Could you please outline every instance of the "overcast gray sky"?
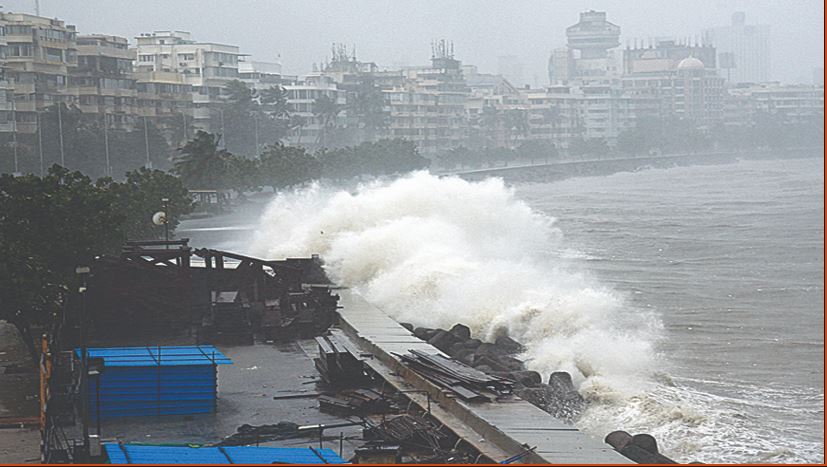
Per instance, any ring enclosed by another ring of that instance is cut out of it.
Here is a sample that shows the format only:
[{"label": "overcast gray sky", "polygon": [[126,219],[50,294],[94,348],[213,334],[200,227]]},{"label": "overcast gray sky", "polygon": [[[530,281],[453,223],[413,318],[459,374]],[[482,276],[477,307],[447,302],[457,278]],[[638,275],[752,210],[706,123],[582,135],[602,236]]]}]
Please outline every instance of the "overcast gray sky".
[{"label": "overcast gray sky", "polygon": [[[40,0],[42,16],[57,17],[77,26],[80,33],[107,33],[132,38],[139,33],[171,29],[191,31],[197,40],[235,44],[259,60],[274,61],[280,54],[285,74],[309,73],[313,64],[328,55],[332,42],[356,43],[359,59],[389,66],[396,64],[424,64],[430,58],[430,39],[445,38],[454,41],[456,57],[468,64],[477,64],[483,72],[496,72],[498,55],[516,55],[524,64],[525,82],[543,85],[547,82],[546,69],[549,51],[565,44],[564,28],[577,22],[579,12],[588,9],[606,10],[610,21],[622,27],[622,43],[631,38],[699,35],[704,28],[729,24],[733,11],[745,11],[748,24],[770,24],[772,28],[772,78],[780,81],[811,83],[813,67],[823,67],[824,13],[822,0],[590,0],[383,0]],[[35,0],[0,0],[5,11],[33,12]]]}]

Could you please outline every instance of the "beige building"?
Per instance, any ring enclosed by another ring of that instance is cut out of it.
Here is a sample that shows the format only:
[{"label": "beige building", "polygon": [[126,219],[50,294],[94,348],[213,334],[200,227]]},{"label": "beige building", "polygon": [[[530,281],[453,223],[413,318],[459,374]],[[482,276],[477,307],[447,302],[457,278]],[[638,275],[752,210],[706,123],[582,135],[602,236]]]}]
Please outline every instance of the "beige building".
[{"label": "beige building", "polygon": [[38,113],[48,107],[58,102],[72,103],[76,102],[77,92],[71,85],[69,77],[71,70],[77,65],[76,34],[75,27],[56,19],[50,19],[26,14],[10,13],[0,13],[0,26],[3,30],[5,41],[5,56],[3,60],[3,73],[6,81],[14,90],[10,104],[13,109],[16,132],[22,134],[33,134],[37,132]]},{"label": "beige building", "polygon": [[136,39],[134,64],[136,72],[143,73],[144,81],[147,85],[155,83],[152,79],[157,76],[164,76],[163,80],[156,83],[162,88],[172,84],[166,75],[155,75],[151,73],[177,73],[183,77],[181,84],[191,86],[192,120],[189,125],[193,130],[200,129],[211,132],[222,132],[223,120],[221,109],[223,90],[227,83],[239,78],[239,58],[241,54],[237,46],[205,42],[194,41],[189,32],[177,31],[156,31],[139,35]]},{"label": "beige building", "polygon": [[724,79],[719,76],[716,69],[706,66],[700,59],[690,56],[677,63],[673,69],[669,68],[654,71],[631,73],[622,76],[624,94],[634,97],[647,97],[657,99],[660,118],[677,118],[694,122],[700,127],[708,129],[722,122],[724,115]]},{"label": "beige building", "polygon": [[389,117],[389,125],[386,131],[387,137],[408,139],[417,143],[420,151],[426,155],[432,155],[441,150],[453,148],[465,142],[467,131],[467,121],[465,105],[468,93],[460,62],[453,57],[453,52],[449,50],[444,42],[435,46],[435,53],[431,60],[431,66],[406,68],[401,71],[402,81],[384,91],[386,107]]},{"label": "beige building", "polygon": [[84,114],[91,114],[108,128],[131,129],[135,124],[135,118],[139,113],[136,86],[132,71],[132,59],[127,40],[123,37],[103,35],[82,35],[77,37],[77,67],[70,71],[70,81],[77,94],[77,105]]},{"label": "beige building", "polygon": [[755,123],[756,116],[761,113],[779,117],[785,123],[792,124],[801,123],[824,118],[824,86],[796,85],[783,85],[779,83],[762,83],[764,84],[743,85],[728,89],[725,100],[725,123],[732,125],[749,125]]}]

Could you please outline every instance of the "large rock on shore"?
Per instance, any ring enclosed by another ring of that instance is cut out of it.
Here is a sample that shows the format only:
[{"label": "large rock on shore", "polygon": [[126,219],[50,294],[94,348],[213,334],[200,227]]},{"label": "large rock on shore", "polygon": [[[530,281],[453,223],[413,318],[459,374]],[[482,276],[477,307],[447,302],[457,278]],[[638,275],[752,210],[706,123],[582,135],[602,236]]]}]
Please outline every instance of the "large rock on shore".
[{"label": "large rock on shore", "polygon": [[421,327],[417,327],[413,329],[413,334],[418,338],[422,340],[427,341],[434,335],[437,330],[429,328]]},{"label": "large rock on shore", "polygon": [[639,434],[633,436],[624,431],[619,430],[609,433],[606,437],[604,441],[627,458],[641,464],[675,464],[676,462],[669,458],[659,453],[657,443],[654,437],[648,434]]},{"label": "large rock on shore", "polygon": [[456,324],[448,331],[452,334],[460,341],[466,341],[471,338],[471,332],[469,327],[461,324]]},{"label": "large rock on shore", "polygon": [[549,384],[539,384],[533,387],[527,387],[514,391],[517,395],[554,416],[570,422],[580,414],[586,405],[585,400],[574,388],[569,374],[564,372],[554,372],[549,379]]},{"label": "large rock on shore", "polygon": [[440,350],[448,354],[451,346],[459,341],[454,334],[444,330],[438,329],[428,341],[428,343]]},{"label": "large rock on shore", "polygon": [[522,352],[526,349],[522,345],[513,339],[506,335],[502,335],[497,337],[495,341],[495,346],[500,349],[504,352],[508,354],[513,354]]}]

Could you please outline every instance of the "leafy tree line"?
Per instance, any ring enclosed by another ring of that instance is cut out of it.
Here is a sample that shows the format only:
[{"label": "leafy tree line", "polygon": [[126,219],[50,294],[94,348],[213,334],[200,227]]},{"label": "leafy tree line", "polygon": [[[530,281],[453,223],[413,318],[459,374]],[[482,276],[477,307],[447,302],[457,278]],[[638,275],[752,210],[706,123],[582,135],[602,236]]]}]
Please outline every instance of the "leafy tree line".
[{"label": "leafy tree line", "polygon": [[560,153],[555,145],[549,141],[537,140],[529,140],[523,142],[513,150],[505,147],[487,146],[476,149],[464,146],[460,146],[444,152],[437,157],[440,166],[449,169],[468,167],[506,165],[520,161],[524,163],[549,162],[559,158]]},{"label": "leafy tree line", "polygon": [[343,180],[364,175],[380,176],[426,168],[430,161],[419,154],[415,143],[401,139],[383,140],[335,149],[322,149],[312,154],[302,147],[287,146],[280,142],[270,144],[263,148],[258,158],[252,159],[235,155],[220,146],[220,136],[199,131],[194,138],[181,148],[179,157],[175,160],[174,171],[181,177],[183,184],[192,189],[231,189],[241,192],[250,191],[267,185],[275,190],[323,178],[335,180]]},{"label": "leafy tree line", "polygon": [[[72,170],[76,170],[95,178],[106,176],[107,148],[113,177],[122,178],[126,172],[145,166],[148,158],[153,168],[166,169],[170,167],[169,157],[172,150],[166,138],[182,139],[184,129],[167,124],[175,135],[166,135],[150,118],[145,122],[140,118],[135,124],[135,129],[128,131],[114,128],[111,123],[105,124],[101,115],[82,113],[77,107],[59,103],[49,107],[39,115],[40,131],[33,134],[17,133],[18,172],[40,174],[42,152],[44,170],[54,164],[60,164]],[[0,173],[12,173],[14,169],[14,140],[8,133],[0,141]],[[177,118],[171,122],[180,127]]]},{"label": "leafy tree line", "polygon": [[127,174],[125,181],[117,182],[107,177],[95,181],[80,172],[53,165],[44,177],[29,175],[16,177],[6,174],[0,175],[0,292],[0,319],[13,324],[21,334],[32,355],[36,355],[31,326],[50,323],[50,317],[59,312],[67,291],[79,285],[75,270],[77,266],[89,264],[97,255],[117,253],[123,241],[130,239],[161,238],[164,228],[151,223],[151,215],[162,207],[161,198],[168,198],[169,229],[174,230],[181,216],[192,211],[192,202],[179,178],[158,170],[140,169]]}]

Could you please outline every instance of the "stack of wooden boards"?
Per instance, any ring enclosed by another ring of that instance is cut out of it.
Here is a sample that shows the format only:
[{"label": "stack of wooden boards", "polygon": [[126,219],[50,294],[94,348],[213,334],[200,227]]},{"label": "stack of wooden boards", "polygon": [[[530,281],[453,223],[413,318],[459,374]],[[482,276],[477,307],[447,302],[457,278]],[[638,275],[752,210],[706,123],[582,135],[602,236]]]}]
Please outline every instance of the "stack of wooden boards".
[{"label": "stack of wooden boards", "polygon": [[365,378],[363,362],[349,350],[332,336],[320,336],[315,338],[319,348],[319,357],[314,359],[314,363],[322,378],[328,385],[356,385]]},{"label": "stack of wooden boards", "polygon": [[486,374],[454,359],[438,354],[431,354],[414,350],[409,350],[409,354],[404,355],[396,354],[403,363],[427,379],[452,392],[464,400],[470,401],[489,402],[494,397],[511,394],[513,387],[513,381]]}]

